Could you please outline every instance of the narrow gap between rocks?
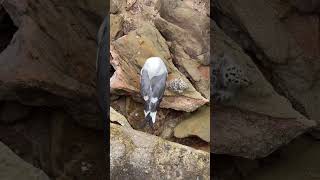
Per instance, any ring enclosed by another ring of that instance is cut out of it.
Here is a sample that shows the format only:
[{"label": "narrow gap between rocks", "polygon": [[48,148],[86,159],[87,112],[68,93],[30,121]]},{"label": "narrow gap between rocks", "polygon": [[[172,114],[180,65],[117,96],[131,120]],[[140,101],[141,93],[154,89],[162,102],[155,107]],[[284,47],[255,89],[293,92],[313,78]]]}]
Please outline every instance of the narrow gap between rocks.
[{"label": "narrow gap between rocks", "polygon": [[13,36],[17,30],[18,29],[14,24],[11,18],[2,5],[1,7],[0,5],[0,53],[9,45],[11,40]]},{"label": "narrow gap between rocks", "polygon": [[112,77],[115,71],[114,67],[111,65],[110,66],[110,73],[109,71],[110,75],[110,79]]},{"label": "narrow gap between rocks", "polygon": [[188,137],[183,138],[179,138],[173,137],[169,139],[168,140],[173,142],[181,144],[187,146],[197,149],[209,152],[210,150],[210,148],[208,148],[209,143],[203,140],[197,136],[193,135]]}]

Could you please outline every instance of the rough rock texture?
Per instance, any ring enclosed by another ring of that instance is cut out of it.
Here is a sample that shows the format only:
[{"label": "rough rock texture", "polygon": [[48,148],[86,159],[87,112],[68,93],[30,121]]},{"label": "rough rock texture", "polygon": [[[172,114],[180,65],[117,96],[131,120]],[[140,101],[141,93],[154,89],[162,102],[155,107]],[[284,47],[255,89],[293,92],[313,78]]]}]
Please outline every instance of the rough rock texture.
[{"label": "rough rock texture", "polygon": [[[207,11],[197,11],[193,9],[195,7],[186,2],[180,1],[164,0],[160,0],[158,9],[160,17],[155,18],[155,24],[166,40],[170,42],[170,51],[173,52],[173,60],[180,70],[184,71],[192,81],[198,91],[208,99],[210,99],[210,90],[209,86],[210,82],[209,64],[210,35],[209,37],[210,29],[210,18],[203,13]],[[205,1],[199,1],[198,6],[209,4]]]},{"label": "rough rock texture", "polygon": [[114,15],[112,14],[110,14],[110,28],[111,26],[110,32],[110,36],[111,40],[114,40],[118,38],[116,37],[122,36],[123,31],[122,33],[123,22],[124,24],[123,19],[123,17]]},{"label": "rough rock texture", "polygon": [[30,180],[49,180],[49,177],[41,170],[32,166],[32,165],[26,162],[19,157],[13,152],[7,146],[1,142],[0,143],[0,179],[7,180],[27,179]]},{"label": "rough rock texture", "polygon": [[280,147],[288,143],[315,125],[315,123],[311,121],[308,125],[306,120],[285,119],[281,118],[270,117],[259,114],[250,113],[236,109],[230,108],[215,108],[215,126],[213,130],[213,137],[212,142],[214,142],[211,148],[214,153],[221,154],[226,154],[253,159],[265,157],[269,155]]},{"label": "rough rock texture", "polygon": [[[186,133],[180,138],[174,138],[174,128],[180,123],[186,120],[185,114],[191,115],[197,111],[201,107],[208,105],[210,98],[210,85],[209,87],[210,73],[209,53],[210,45],[209,27],[210,22],[209,17],[209,0],[190,1],[134,0],[126,1],[122,0],[118,1],[113,0],[111,3],[111,37],[112,39],[110,52],[111,58],[110,62],[113,67],[114,71],[113,75],[110,80],[111,90],[111,94],[115,97],[112,101],[111,106],[120,113],[126,117],[133,129],[143,131],[166,139],[196,147],[198,142],[202,143],[206,143],[199,138],[204,138],[209,142],[209,126],[199,126],[193,127],[187,126]],[[153,129],[145,122],[144,118],[142,98],[140,96],[140,71],[146,59],[152,56],[159,56],[164,60],[169,72],[166,89],[159,109],[157,113],[157,119]],[[188,138],[189,136],[193,136],[195,132],[202,137]],[[209,116],[204,116],[209,119],[202,118],[206,122],[210,123]]]},{"label": "rough rock texture", "polygon": [[178,138],[183,138],[191,136],[197,136],[201,138],[203,140],[207,142],[210,142],[210,106],[206,106],[201,108],[194,113],[190,115],[186,118],[179,124],[175,127],[174,132],[174,136]]},{"label": "rough rock texture", "polygon": [[96,103],[95,90],[95,78],[96,36],[102,13],[98,5],[96,9],[92,6],[88,6],[92,11],[82,9],[85,2],[79,2],[75,4],[62,1],[48,0],[42,2],[30,1],[3,1],[3,7],[8,13],[18,29],[10,43],[0,54],[0,99],[13,100],[17,100],[25,105],[38,106],[64,107],[80,124],[91,127],[101,128],[102,126]]},{"label": "rough rock texture", "polygon": [[164,140],[155,136],[151,136],[145,133],[122,127],[111,123],[110,156],[111,179],[122,179],[120,180],[129,179],[209,179],[210,169],[209,157],[209,153],[167,141]]},{"label": "rough rock texture", "polygon": [[[318,73],[320,69],[320,61],[316,58],[311,58],[307,56],[294,38],[294,36],[285,28],[285,24],[277,17],[275,11],[266,1],[260,0],[256,1],[248,0],[239,2],[226,0],[228,1],[218,1],[220,9],[224,12],[237,23],[243,27],[247,33],[249,33],[253,40],[265,55],[265,58],[261,61],[265,66],[271,68],[270,74],[272,79],[272,84],[291,101],[295,109],[307,116],[311,119],[318,120],[320,119],[320,113],[318,109],[320,101],[319,94],[320,83],[319,82]],[[257,18],[261,21],[256,21]]]},{"label": "rough rock texture", "polygon": [[[106,175],[103,148],[103,133],[92,129],[102,129],[103,125],[96,101],[95,77],[96,37],[102,18],[106,13],[106,8],[107,1],[90,1],[84,0],[71,2],[54,0],[34,1],[16,1],[1,1],[0,10],[0,86],[1,116],[6,120],[10,119],[15,123],[5,124],[0,123],[0,139],[24,160],[33,165],[40,168],[53,179],[98,179]],[[13,179],[33,179],[27,175],[28,171],[20,170],[20,163],[11,168],[15,170],[6,171],[1,168],[10,162],[0,163],[0,180],[1,179],[10,179],[1,177],[8,172],[22,176]],[[1,104],[5,101],[15,102],[15,105]],[[31,107],[30,113],[24,110],[25,106]],[[0,156],[8,156],[5,151],[1,151]],[[72,123],[77,120],[78,124]],[[14,159],[9,161],[15,163]]]},{"label": "rough rock texture", "polygon": [[[158,16],[158,9],[160,13],[168,6],[166,1],[158,1],[156,6],[154,1],[144,1],[138,0],[125,3],[121,1],[111,3],[114,14],[111,21],[115,21],[111,29],[115,29],[113,34],[114,40],[111,44],[112,66],[116,70],[110,81],[111,88],[111,92],[115,94],[125,94],[133,96],[138,100],[139,94],[139,72],[145,60],[151,56],[158,56],[163,58],[168,68],[169,73],[168,82],[177,79],[182,80],[188,87],[181,93],[176,93],[167,88],[162,102],[160,106],[163,108],[168,108],[176,110],[191,112],[208,102],[209,66],[204,67],[200,66],[197,59],[205,59],[201,55],[208,52],[208,42],[205,42],[207,46],[203,45],[204,40],[200,38],[201,42],[189,41],[185,44],[190,52],[194,49],[197,52],[183,62],[191,64],[198,63],[190,69],[194,68],[196,78],[195,83],[188,81],[189,74],[184,71],[180,72],[180,65],[174,66],[177,64],[183,64],[175,61],[175,52],[170,49],[170,40],[164,38],[158,29],[166,27],[156,26],[153,23]],[[187,14],[178,15],[178,12],[172,16],[183,18],[187,17],[188,12],[205,17],[204,15],[200,14],[193,9],[187,6],[187,3],[182,3]],[[199,30],[190,31],[193,27],[186,23],[191,28],[183,33],[187,34],[197,34]],[[202,50],[196,50],[195,46],[201,46]],[[198,81],[202,84],[197,86]],[[123,23],[116,23],[116,22],[123,21]],[[208,33],[205,39],[208,40]],[[182,39],[178,42],[186,41]],[[209,27],[207,22],[207,27]],[[122,26],[117,25],[122,24]]]},{"label": "rough rock texture", "polygon": [[162,57],[166,63],[169,74],[168,79],[182,79],[187,83],[189,88],[182,94],[176,95],[173,93],[166,90],[160,107],[168,108],[190,112],[193,111],[204,104],[208,102],[200,93],[195,90],[189,81],[174,65],[171,60],[171,57],[165,41],[157,29],[149,24],[144,23],[135,30],[111,43],[111,53],[113,58],[111,63],[115,70],[115,72],[110,81],[111,91],[115,93],[118,91],[125,91],[129,94],[139,96],[140,86],[140,80],[139,73],[144,62],[148,57],[155,56]]},{"label": "rough rock texture", "polygon": [[120,125],[131,128],[131,126],[128,122],[127,120],[123,115],[116,111],[111,107],[110,108],[110,121],[114,122],[118,122]]},{"label": "rough rock texture", "polygon": [[[282,145],[287,143],[299,135],[305,132],[310,128],[315,126],[315,122],[308,119],[292,108],[291,103],[284,97],[278,94],[253,62],[251,58],[231,39],[212,21],[214,45],[215,49],[215,53],[227,53],[233,57],[237,63],[242,64],[245,68],[252,83],[251,85],[237,92],[236,96],[230,100],[221,104],[217,104],[212,109],[214,113],[213,120],[215,124],[213,131],[213,143],[211,148],[214,153],[230,154],[250,158],[265,157]],[[220,59],[213,59],[214,62]]]},{"label": "rough rock texture", "polygon": [[[209,144],[199,138],[210,139],[208,126],[186,127],[184,136],[178,138],[174,137],[175,126],[186,120],[185,114],[193,115],[201,108],[209,103],[209,81],[210,77],[208,52],[209,48],[208,34],[209,24],[202,24],[199,30],[195,25],[199,25],[194,16],[191,24],[185,23],[189,28],[183,31],[184,23],[178,24],[171,21],[178,16],[177,22],[189,17],[191,13],[202,18],[207,17],[208,9],[204,9],[205,1],[194,2],[190,1],[179,2],[180,9],[172,14],[172,18],[164,17],[160,11],[170,11],[172,7],[168,5],[168,1],[147,0],[138,0],[134,1],[111,1],[113,28],[111,47],[111,64],[115,70],[110,80],[111,94],[118,96],[110,103],[113,108],[126,117],[128,121],[134,130],[123,127],[112,125],[111,132],[111,179],[209,179]],[[157,114],[157,119],[152,130],[144,119],[142,99],[139,94],[140,87],[139,74],[144,61],[151,56],[161,56],[166,63],[169,74],[165,94]],[[172,32],[172,37],[165,32],[173,26],[179,28]],[[211,122],[207,113],[202,119],[206,124]],[[194,136],[195,132],[199,135],[191,138],[188,136]],[[151,134],[159,136],[154,138]],[[204,36],[197,34],[202,32]],[[140,131],[146,132],[150,134],[138,132]],[[169,142],[171,141],[177,142],[181,144]]]},{"label": "rough rock texture", "polygon": [[[111,0],[111,46],[110,50],[111,58],[110,62],[114,71],[110,81],[112,98],[111,106],[126,118],[133,129],[111,124],[111,179],[209,179],[209,154],[203,151],[197,150],[164,140],[165,139],[175,141],[199,149],[198,142],[205,143],[208,148],[208,143],[203,141],[198,137],[191,140],[184,138],[179,139],[173,137],[175,127],[186,120],[185,114],[193,115],[200,108],[207,105],[210,97],[209,84],[209,34],[208,1],[183,1],[133,0]],[[152,56],[159,56],[164,60],[169,73],[165,93],[157,114],[157,119],[153,129],[149,127],[144,118],[142,98],[140,96],[140,71],[146,59]],[[202,138],[209,139],[208,126],[191,127]],[[209,116],[204,115],[203,122],[210,123]],[[208,21],[202,23],[198,22],[197,16]],[[193,131],[182,136],[186,137],[194,135]],[[166,16],[166,11],[172,12],[171,17]],[[192,18],[192,23],[184,20]],[[177,4],[176,9],[171,3]],[[190,132],[188,128],[184,131]],[[155,137],[149,134],[160,136]],[[148,132],[143,133],[138,131]]]},{"label": "rough rock texture", "polygon": [[[319,46],[320,42],[319,35],[319,0],[214,0],[211,5],[214,9],[212,18],[218,24],[214,28],[212,51],[211,55],[219,53],[220,51],[229,53],[239,63],[243,64],[246,68],[253,83],[240,91],[236,92],[235,98],[230,101],[222,103],[212,107],[214,127],[213,132],[213,145],[211,149],[222,159],[215,161],[217,172],[214,178],[227,180],[254,179],[309,179],[318,178],[316,159],[319,159],[311,148],[317,149],[317,143],[313,138],[319,135],[319,113],[319,74],[320,66],[319,55],[320,51]],[[312,133],[313,137],[309,136],[309,144],[303,143],[298,146],[292,147],[293,153],[286,148],[286,144],[293,142],[306,133]],[[301,166],[302,162],[311,162]],[[300,158],[295,158],[298,153]],[[292,172],[288,177],[288,172]],[[245,158],[233,157],[240,156]]]}]

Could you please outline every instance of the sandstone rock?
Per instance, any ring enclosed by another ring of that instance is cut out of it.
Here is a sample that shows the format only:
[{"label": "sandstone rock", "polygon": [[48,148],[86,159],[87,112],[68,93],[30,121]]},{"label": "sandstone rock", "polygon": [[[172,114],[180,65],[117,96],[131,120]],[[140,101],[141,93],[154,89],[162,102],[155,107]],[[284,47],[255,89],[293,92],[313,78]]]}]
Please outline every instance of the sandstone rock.
[{"label": "sandstone rock", "polygon": [[[155,21],[156,26],[164,36],[166,40],[172,42],[170,49],[173,53],[174,59],[175,62],[181,70],[187,73],[183,73],[190,77],[193,81],[197,90],[200,92],[208,99],[210,98],[209,81],[210,80],[209,71],[210,67],[207,65],[203,65],[207,60],[205,59],[210,57],[205,57],[201,56],[202,46],[197,42],[196,38],[192,37],[191,33],[168,22],[161,18],[157,18]],[[192,55],[190,51],[195,51],[199,49],[199,55]],[[189,50],[190,54],[186,54]]]},{"label": "sandstone rock", "polygon": [[[251,83],[249,86],[239,91],[237,96],[229,101],[222,103],[225,105],[236,107],[240,109],[247,110],[275,117],[284,118],[290,118],[300,116],[291,106],[290,102],[285,98],[281,96],[273,89],[272,85],[268,82],[249,56],[244,53],[240,46],[239,46],[231,39],[212,21],[213,29],[214,33],[212,35],[212,39],[214,39],[214,44],[215,50],[212,54],[214,57],[214,54],[226,53],[230,55],[235,61],[237,63],[243,67],[243,71],[245,71]],[[213,62],[219,59],[212,59]]]},{"label": "sandstone rock", "polygon": [[113,40],[117,39],[117,37],[121,36],[121,34],[123,23],[123,17],[111,14],[110,17],[110,23],[111,21],[110,25],[111,29],[110,27],[110,36],[111,40]]},{"label": "sandstone rock", "polygon": [[0,106],[2,106],[0,109],[0,122],[7,123],[13,123],[24,118],[28,116],[31,110],[31,108],[27,106],[22,105],[22,104],[15,102],[7,101],[9,102],[5,102]]},{"label": "sandstone rock", "polygon": [[[173,1],[160,1],[159,10],[160,17],[155,19],[155,25],[163,35],[165,39],[171,43],[170,47],[175,63],[182,72],[188,77],[190,77],[196,89],[208,99],[210,98],[209,83],[210,78],[209,73],[209,58],[210,38],[209,34],[210,30],[209,26],[210,22],[208,17],[209,11],[205,12],[204,10],[209,10],[205,8],[200,11],[189,1],[186,2],[182,1]],[[206,2],[199,1],[198,5],[201,4],[205,6]]]},{"label": "sandstone rock", "polygon": [[126,127],[131,128],[131,126],[128,122],[127,120],[123,115],[116,111],[111,107],[110,108],[110,121],[114,122],[118,122],[121,125]]},{"label": "sandstone rock", "polygon": [[[186,35],[195,34],[191,41],[186,38],[180,38],[175,37],[180,43],[189,42],[186,46],[187,52],[193,53],[193,48],[196,54],[191,54],[196,56],[195,63],[190,66],[186,65],[192,61],[190,58],[182,60],[186,68],[195,78],[190,81],[186,78],[190,75],[181,69],[179,64],[176,68],[174,64],[178,64],[181,62],[176,61],[177,58],[174,52],[170,52],[168,45],[170,42],[167,37],[165,40],[153,24],[158,15],[158,10],[163,9],[158,5],[165,2],[158,2],[157,6],[155,1],[149,1],[135,0],[133,1],[119,1],[116,6],[120,8],[116,15],[123,18],[122,32],[124,36],[114,39],[111,45],[111,54],[112,56],[111,63],[115,71],[114,75],[110,78],[111,93],[119,95],[130,95],[134,99],[141,103],[139,92],[139,74],[141,67],[146,59],[151,56],[160,56],[165,60],[170,72],[167,83],[178,81],[182,81],[186,88],[175,90],[168,87],[165,93],[165,96],[160,106],[164,108],[190,112],[195,110],[204,104],[209,102],[209,81],[208,52],[208,41],[204,41],[204,38],[198,34],[199,31],[204,32],[199,28],[195,31],[185,32]],[[189,2],[186,4],[182,4],[185,9],[196,15],[206,16],[202,11],[207,2],[205,1],[200,1],[196,3]],[[142,122],[136,118],[143,119],[139,116],[135,117],[130,115],[128,119],[130,123],[133,122]],[[182,18],[185,16],[189,17],[187,12]],[[116,28],[118,32],[122,28]],[[201,64],[206,62],[206,66]],[[178,11],[175,15],[179,15]],[[205,25],[200,26],[205,28]],[[140,112],[134,112],[140,114]]]},{"label": "sandstone rock", "polygon": [[182,138],[190,136],[197,136],[207,142],[210,142],[210,108],[211,107],[207,106],[199,109],[195,112],[190,115],[186,118],[179,124],[175,127],[174,131],[174,135],[175,137]]},{"label": "sandstone rock", "polygon": [[152,21],[157,13],[154,7],[156,0],[113,0],[110,2],[111,6],[111,13],[115,14],[120,15],[124,18],[124,22],[130,22],[131,25],[136,25],[142,22],[143,21]]},{"label": "sandstone rock", "polygon": [[285,98],[277,93],[252,61],[235,42],[225,35],[221,29],[213,22],[213,42],[215,49],[215,53],[223,52],[232,54],[236,61],[246,67],[250,79],[252,83],[250,86],[240,90],[234,98],[228,101],[216,106],[212,109],[215,113],[214,120],[213,138],[213,143],[211,148],[214,153],[225,154],[230,154],[250,158],[265,157],[282,145],[287,143],[299,135],[305,132],[310,128],[315,126],[315,122],[307,119],[293,108],[290,102]]},{"label": "sandstone rock", "polygon": [[284,26],[280,23],[275,11],[269,3],[264,1],[255,1],[249,0],[241,1],[225,1],[217,0],[217,2],[222,11],[229,17],[236,17],[238,18],[233,20],[239,24],[243,24],[259,48],[263,49],[273,63],[281,64],[287,62],[291,58],[296,57],[301,54],[301,50],[299,48],[295,43],[293,38],[285,31]]},{"label": "sandstone rock", "polygon": [[49,180],[49,178],[44,172],[39,169],[32,166],[31,164],[27,163],[20,158],[13,152],[4,144],[1,141],[0,144],[0,179],[7,180],[25,179],[36,180]]},{"label": "sandstone rock", "polygon": [[207,16],[210,16],[210,0],[186,0],[185,3],[190,7],[200,13]]},{"label": "sandstone rock", "polygon": [[[247,31],[254,41],[263,51],[267,57],[263,63],[271,67],[272,69],[271,75],[274,86],[291,101],[294,108],[306,116],[311,119],[318,120],[320,119],[320,113],[318,109],[320,103],[319,92],[320,84],[318,78],[318,73],[320,69],[320,61],[316,58],[308,57],[301,47],[300,48],[297,42],[301,43],[301,39],[296,41],[295,40],[285,27],[285,24],[276,17],[275,12],[267,2],[262,0],[255,1],[249,0],[241,1],[241,3],[237,1],[218,1],[223,12],[226,12],[232,19],[238,23]],[[310,36],[314,36],[317,37],[317,33]],[[297,32],[293,34],[297,37]],[[315,32],[316,30],[307,30]]]},{"label": "sandstone rock", "polygon": [[130,10],[132,6],[136,3],[137,0],[127,0],[126,6],[126,10]]},{"label": "sandstone rock", "polygon": [[110,12],[111,14],[115,14],[119,12],[119,8],[121,7],[118,7],[122,5],[118,4],[122,1],[117,0],[111,0],[110,3]]},{"label": "sandstone rock", "polygon": [[127,177],[131,177],[131,179],[209,179],[210,175],[209,168],[210,170],[209,153],[208,153],[175,143],[164,140],[155,136],[151,136],[144,133],[117,125],[111,124],[110,149],[110,171],[111,179],[126,179]]},{"label": "sandstone rock", "polygon": [[159,56],[164,60],[169,72],[168,81],[175,79],[181,79],[188,84],[189,89],[182,94],[176,94],[166,90],[160,107],[164,108],[168,108],[190,112],[195,110],[199,107],[208,102],[193,86],[190,82],[173,64],[171,58],[166,42],[156,28],[147,23],[141,23],[136,31],[132,31],[127,35],[122,37],[111,43],[111,54],[113,58],[111,62],[112,65],[116,71],[110,80],[111,92],[120,93],[131,94],[132,96],[139,97],[140,80],[139,74],[140,70],[146,59],[152,56]]},{"label": "sandstone rock", "polygon": [[15,1],[4,1],[3,6],[10,16],[18,29],[11,42],[5,50],[0,53],[0,99],[9,100],[17,100],[24,104],[35,106],[42,106],[61,107],[65,109],[81,124],[88,127],[99,128],[103,127],[96,101],[95,76],[96,41],[95,40],[99,24],[99,14],[95,14],[96,20],[93,20],[87,17],[92,12],[81,9],[81,4],[75,4],[64,2],[54,2],[49,1],[33,2],[28,3]]},{"label": "sandstone rock", "polygon": [[281,146],[286,144],[297,137],[302,134],[315,125],[311,120],[308,125],[308,121],[304,119],[277,118],[265,116],[263,115],[250,113],[235,109],[229,108],[220,108],[214,108],[215,119],[214,123],[213,136],[211,150],[215,153],[220,154],[228,154],[253,159],[265,157],[277,149]]}]

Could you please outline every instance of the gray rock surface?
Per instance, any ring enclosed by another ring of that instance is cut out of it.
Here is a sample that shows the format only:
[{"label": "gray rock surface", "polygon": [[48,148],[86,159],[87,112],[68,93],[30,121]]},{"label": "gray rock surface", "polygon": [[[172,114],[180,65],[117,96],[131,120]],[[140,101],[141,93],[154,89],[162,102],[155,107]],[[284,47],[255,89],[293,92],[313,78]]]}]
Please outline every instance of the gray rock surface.
[{"label": "gray rock surface", "polygon": [[48,176],[41,170],[32,166],[32,165],[24,161],[13,152],[4,144],[0,141],[0,179],[5,180],[16,180],[20,179],[37,180],[50,180]]},{"label": "gray rock surface", "polygon": [[[319,108],[320,100],[320,96],[319,92],[320,86],[320,82],[318,76],[320,69],[320,64],[319,57],[309,57],[300,46],[304,44],[298,44],[296,39],[297,37],[287,29],[287,24],[278,17],[276,9],[271,5],[271,1],[257,0],[234,1],[228,0],[220,1],[218,0],[219,9],[235,22],[243,27],[243,31],[247,32],[260,50],[267,56],[261,60],[265,67],[269,67],[270,70],[269,75],[275,88],[285,96],[292,104],[295,109],[309,118],[319,122],[320,116]],[[311,1],[305,1],[306,3]]]},{"label": "gray rock surface", "polygon": [[236,62],[247,68],[245,68],[249,78],[252,83],[248,86],[238,91],[235,97],[221,104],[217,104],[211,108],[214,113],[215,126],[211,135],[213,138],[213,143],[211,148],[214,153],[223,154],[229,154],[249,158],[251,159],[265,157],[274,151],[282,145],[286,144],[298,136],[316,125],[315,121],[309,120],[293,108],[290,101],[277,93],[271,84],[267,80],[260,71],[249,56],[245,54],[241,47],[230,38],[212,21],[214,34],[212,34],[213,43],[215,48],[215,53],[228,53],[234,57]]},{"label": "gray rock surface", "polygon": [[102,12],[97,9],[104,8],[96,4],[95,8],[93,3],[87,3],[87,10],[83,10],[83,2],[68,3],[68,2],[46,0],[41,2],[11,1],[3,1],[3,7],[10,16],[18,30],[15,33],[10,43],[0,54],[0,100],[16,100],[25,105],[38,106],[60,107],[65,109],[81,124],[88,127],[97,128],[103,128],[96,102],[95,78],[96,36],[100,22]]}]

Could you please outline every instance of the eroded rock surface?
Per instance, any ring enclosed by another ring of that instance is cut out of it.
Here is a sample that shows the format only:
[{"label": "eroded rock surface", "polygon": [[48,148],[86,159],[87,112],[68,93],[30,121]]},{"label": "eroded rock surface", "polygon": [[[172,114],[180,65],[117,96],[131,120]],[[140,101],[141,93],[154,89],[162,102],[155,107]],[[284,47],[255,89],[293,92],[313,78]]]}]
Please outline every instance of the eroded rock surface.
[{"label": "eroded rock surface", "polygon": [[[269,74],[272,79],[272,83],[278,91],[291,101],[295,109],[311,119],[319,121],[320,115],[318,110],[319,104],[319,81],[318,74],[320,67],[320,62],[317,56],[310,56],[304,49],[310,49],[305,47],[302,41],[311,38],[300,38],[302,31],[299,32],[293,28],[287,29],[293,22],[290,23],[290,18],[294,18],[294,16],[290,17],[285,21],[277,16],[276,10],[266,1],[255,1],[247,0],[242,2],[232,1],[217,1],[219,5],[219,9],[235,22],[243,27],[245,30],[252,38],[257,47],[263,52],[265,57],[261,59],[263,65],[270,70]],[[312,31],[313,26],[308,27],[308,31]],[[300,29],[300,24],[295,25],[295,27]],[[317,32],[312,39],[316,40]]]},{"label": "eroded rock surface", "polygon": [[[119,98],[113,100],[112,105],[120,113],[125,116],[133,128],[142,131],[157,135],[163,138],[175,141],[174,136],[174,128],[180,123],[186,120],[185,114],[193,114],[200,108],[207,106],[210,101],[210,85],[209,87],[210,73],[209,53],[210,45],[209,27],[210,22],[209,17],[209,1],[205,0],[195,1],[189,1],[135,0],[133,1],[112,1],[111,4],[112,13],[111,18],[111,31],[113,29],[111,47],[111,64],[115,71],[110,79],[111,93]],[[140,96],[140,71],[146,59],[152,56],[159,56],[164,60],[169,72],[165,93],[157,114],[157,120],[154,126],[154,130],[149,129],[144,119],[142,98]],[[185,129],[186,133],[180,138],[187,138],[194,135],[194,131],[198,133],[208,141],[209,127],[198,126],[191,129]],[[204,116],[207,118],[206,123],[210,123],[209,116]]]},{"label": "eroded rock surface", "polygon": [[151,136],[145,133],[119,126],[120,125],[111,124],[110,154],[111,170],[111,179],[126,179],[129,177],[132,179],[205,179],[209,180],[210,168],[209,157],[209,153],[171,142],[167,141],[155,136]]},{"label": "eroded rock surface", "polygon": [[[212,34],[214,41],[215,52],[211,53],[227,53],[234,59],[236,63],[242,64],[248,74],[248,78],[250,78],[251,84],[243,89],[239,90],[233,98],[225,102],[215,105],[212,109],[214,113],[212,120],[216,124],[213,130],[213,138],[212,151],[221,154],[230,154],[250,158],[265,157],[282,145],[286,144],[299,135],[307,131],[316,125],[316,122],[308,119],[293,108],[290,101],[278,93],[268,81],[249,56],[229,37],[212,21],[214,34]],[[217,58],[212,61],[218,61],[221,59]]]},{"label": "eroded rock surface", "polygon": [[126,118],[121,114],[115,110],[111,107],[110,108],[110,121],[116,122],[123,126],[131,128],[131,126],[128,122]]},{"label": "eroded rock surface", "polygon": [[113,57],[111,64],[113,65],[116,70],[110,81],[111,91],[116,92],[121,90],[136,96],[140,96],[139,92],[140,90],[140,70],[144,62],[148,57],[155,56],[162,57],[166,63],[169,74],[168,79],[181,79],[185,81],[189,88],[182,94],[177,95],[167,90],[165,92],[163,100],[160,107],[190,112],[195,110],[199,107],[208,102],[193,86],[189,81],[174,65],[171,60],[171,55],[164,39],[155,27],[146,23],[137,28],[137,30],[129,32],[129,34],[120,38],[111,44],[111,53]]},{"label": "eroded rock surface", "polygon": [[179,138],[183,138],[191,136],[197,136],[201,138],[203,140],[207,142],[210,142],[210,107],[208,106],[204,106],[194,113],[185,118],[182,122],[175,127],[174,132],[174,136]]},{"label": "eroded rock surface", "polygon": [[9,100],[16,100],[26,105],[39,106],[63,107],[80,123],[85,126],[96,128],[102,128],[102,123],[99,116],[99,111],[96,104],[95,87],[95,80],[96,36],[102,13],[97,6],[91,9],[86,11],[82,10],[82,2],[76,5],[64,2],[48,1],[35,2],[17,1],[4,1],[3,7],[13,21],[14,24],[18,29],[15,33],[10,43],[0,54],[0,99]]}]

